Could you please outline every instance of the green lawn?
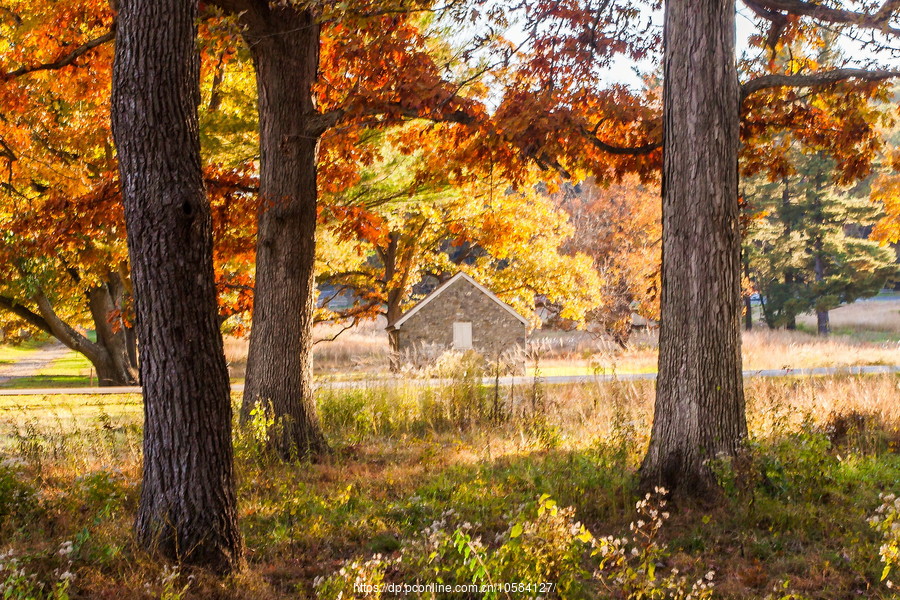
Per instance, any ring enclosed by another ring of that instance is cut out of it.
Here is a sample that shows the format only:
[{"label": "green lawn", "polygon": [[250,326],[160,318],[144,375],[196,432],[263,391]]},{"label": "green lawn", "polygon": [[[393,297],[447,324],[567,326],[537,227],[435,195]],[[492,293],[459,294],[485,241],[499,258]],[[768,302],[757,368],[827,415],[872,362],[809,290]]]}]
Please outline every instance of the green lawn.
[{"label": "green lawn", "polygon": [[15,345],[0,345],[0,364],[9,364],[25,358],[48,343],[46,339],[31,339]]},{"label": "green lawn", "polygon": [[89,360],[79,353],[72,351],[61,358],[55,360],[38,373],[42,376],[89,377],[92,366]]},{"label": "green lawn", "polygon": [[[0,389],[54,388],[63,387],[89,387],[92,382],[96,385],[96,377],[92,378],[92,367],[90,362],[82,355],[71,350],[64,356],[53,361],[33,376],[14,378],[0,385]],[[16,355],[10,362],[23,359],[41,348],[42,343],[11,347],[7,346],[0,348],[0,352],[7,353],[11,356]]]}]

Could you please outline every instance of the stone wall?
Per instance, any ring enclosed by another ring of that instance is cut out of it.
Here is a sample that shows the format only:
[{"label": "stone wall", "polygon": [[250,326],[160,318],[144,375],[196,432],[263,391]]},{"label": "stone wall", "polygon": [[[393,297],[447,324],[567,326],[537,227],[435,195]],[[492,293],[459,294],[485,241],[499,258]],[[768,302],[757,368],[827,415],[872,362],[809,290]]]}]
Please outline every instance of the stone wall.
[{"label": "stone wall", "polygon": [[529,328],[509,312],[461,276],[403,323],[397,332],[400,353],[413,352],[425,346],[436,346],[452,349],[454,322],[469,322],[472,326],[472,345],[475,350],[487,357],[493,356],[517,345],[525,343]]}]

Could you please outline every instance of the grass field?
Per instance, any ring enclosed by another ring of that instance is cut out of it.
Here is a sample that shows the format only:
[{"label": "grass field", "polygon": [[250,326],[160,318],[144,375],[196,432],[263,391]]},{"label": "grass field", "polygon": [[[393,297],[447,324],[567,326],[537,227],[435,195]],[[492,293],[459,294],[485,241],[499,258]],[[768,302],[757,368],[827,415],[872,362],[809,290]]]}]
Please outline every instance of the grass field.
[{"label": "grass field", "polygon": [[15,389],[68,387],[87,387],[91,385],[96,385],[96,380],[91,363],[82,354],[72,351],[61,358],[52,361],[45,367],[39,370],[37,374],[31,376],[14,378],[1,385],[0,388]]},{"label": "grass field", "polygon": [[47,340],[28,340],[21,343],[13,345],[5,344],[0,346],[0,365],[13,363],[28,355],[45,344]]},{"label": "grass field", "polygon": [[[452,383],[432,390],[395,381],[354,390],[323,388],[318,398],[319,412],[334,453],[320,464],[284,463],[267,456],[253,434],[237,432],[235,439],[241,526],[247,548],[247,569],[225,580],[159,563],[136,548],[130,533],[139,496],[142,406],[140,396],[0,396],[0,590],[3,598],[391,598],[402,594],[361,592],[353,584],[422,584],[553,583],[553,590],[467,594],[406,594],[431,598],[728,598],[792,599],[897,598],[888,582],[899,583],[900,511],[888,494],[900,494],[900,376],[747,379],[746,383],[750,436],[744,454],[734,461],[712,461],[722,488],[720,497],[706,504],[680,503],[661,508],[657,496],[642,502],[637,491],[637,472],[649,435],[653,406],[653,383],[640,380],[545,387],[539,382],[507,388],[483,387],[451,358],[439,366]],[[900,302],[882,301],[838,309],[831,317],[836,330],[853,332],[823,340],[804,332],[756,330],[744,336],[744,362],[747,369],[899,363],[900,359]],[[528,360],[529,369],[542,375],[653,372],[656,360],[656,337],[641,333],[627,351],[580,333],[539,347]],[[336,378],[364,378],[383,371],[386,354],[381,329],[373,326],[316,347],[318,374]],[[87,385],[90,365],[73,352],[13,386]],[[226,351],[239,379],[245,341],[230,340]],[[17,360],[38,347],[0,348],[0,360]]]},{"label": "grass field", "polygon": [[653,402],[653,384],[639,381],[492,390],[462,377],[446,387],[429,390],[396,384],[351,391],[329,390],[318,397],[320,415],[334,453],[322,463],[282,463],[266,455],[252,435],[239,433],[235,439],[240,521],[247,548],[247,570],[223,581],[156,562],[135,548],[130,532],[138,499],[141,452],[140,405],[138,397],[0,397],[0,587],[12,598],[390,598],[398,595],[354,592],[354,583],[553,583],[551,593],[411,594],[407,597],[468,598],[629,598],[893,598],[882,554],[898,540],[868,521],[874,515],[897,519],[892,503],[878,495],[900,492],[900,376],[747,380],[750,439],[740,460],[714,463],[723,491],[711,504],[681,503],[660,508],[656,496],[638,508],[636,472],[648,438]]},{"label": "grass field", "polygon": [[[856,303],[831,311],[831,319],[836,333],[825,340],[813,334],[815,316],[807,315],[799,319],[800,331],[770,330],[758,322],[755,329],[743,334],[744,368],[748,370],[900,364],[900,298]],[[606,339],[581,332],[541,332],[525,361],[528,374],[555,375],[588,375],[596,373],[634,374],[655,372],[657,360],[657,335],[640,332],[633,335],[626,350]],[[389,363],[384,323],[368,323],[341,335],[337,340],[315,345],[315,363],[316,374],[332,378],[357,378],[387,372]],[[229,339],[226,343],[226,352],[235,380],[243,379],[247,350],[247,340]],[[318,338],[329,338],[339,330],[334,327],[320,326],[317,330]]]}]

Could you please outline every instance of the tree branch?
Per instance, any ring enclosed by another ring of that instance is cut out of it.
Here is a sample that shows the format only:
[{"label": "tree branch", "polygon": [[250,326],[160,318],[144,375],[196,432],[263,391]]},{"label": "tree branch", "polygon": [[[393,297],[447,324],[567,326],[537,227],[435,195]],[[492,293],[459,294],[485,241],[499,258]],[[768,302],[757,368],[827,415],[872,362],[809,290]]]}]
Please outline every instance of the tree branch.
[{"label": "tree branch", "polygon": [[42,317],[29,309],[12,298],[0,296],[0,308],[5,309],[33,326],[47,333],[53,334],[46,320]]},{"label": "tree branch", "polygon": [[581,135],[593,145],[599,149],[605,152],[616,155],[645,155],[653,152],[662,146],[662,142],[655,142],[633,147],[617,146],[609,144],[599,139],[595,134],[584,127],[581,127]]},{"label": "tree branch", "polygon": [[778,87],[812,87],[831,84],[850,79],[856,79],[875,82],[897,77],[900,77],[900,71],[890,70],[870,70],[854,68],[842,68],[808,74],[782,75],[778,74],[764,75],[748,81],[741,85],[741,100],[745,99],[751,94],[760,90]]},{"label": "tree branch", "polygon": [[443,122],[470,125],[475,123],[475,117],[461,109],[442,114],[426,114],[420,111],[404,106],[398,101],[372,106],[358,114],[351,113],[342,107],[323,113],[317,113],[306,116],[304,135],[317,138],[339,123],[346,117],[350,116],[369,117],[377,117],[392,114],[408,119],[424,119],[436,122]]},{"label": "tree branch", "polygon": [[43,293],[39,293],[35,298],[40,315],[48,325],[49,332],[66,346],[89,357],[96,357],[100,351],[100,346],[92,342],[86,337],[78,332],[56,314],[48,298]]},{"label": "tree branch", "polygon": [[113,24],[109,32],[101,36],[88,41],[72,51],[60,57],[55,61],[20,67],[1,76],[0,79],[7,80],[30,73],[43,70],[58,70],[70,65],[74,64],[77,59],[93,49],[115,39],[115,24]]},{"label": "tree branch", "polygon": [[900,36],[900,30],[890,24],[890,20],[900,6],[899,0],[885,0],[875,13],[867,13],[835,8],[804,0],[744,0],[745,4],[761,16],[760,9],[771,11],[782,11],[791,15],[806,16],[819,20],[842,24],[850,24],[869,29],[875,29],[887,34]]},{"label": "tree branch", "polygon": [[744,0],[744,4],[750,8],[757,16],[770,21],[771,25],[766,40],[766,46],[772,53],[772,57],[774,60],[777,43],[788,23],[788,18],[784,13],[769,9],[761,5],[755,0]]},{"label": "tree branch", "polygon": [[336,340],[341,334],[351,329],[357,325],[359,320],[359,317],[354,317],[351,322],[340,329],[337,333],[330,337],[317,339],[313,342],[313,346],[322,342],[332,342]]},{"label": "tree branch", "polygon": [[12,148],[9,145],[1,136],[0,138],[0,157],[6,158],[8,161],[12,162],[18,160],[18,159]]}]

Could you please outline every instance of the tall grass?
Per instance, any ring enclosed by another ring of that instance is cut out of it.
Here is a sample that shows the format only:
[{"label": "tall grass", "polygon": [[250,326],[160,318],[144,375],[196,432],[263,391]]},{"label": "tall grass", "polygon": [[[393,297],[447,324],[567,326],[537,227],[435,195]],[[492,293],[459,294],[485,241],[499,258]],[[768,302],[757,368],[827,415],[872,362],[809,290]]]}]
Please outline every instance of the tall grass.
[{"label": "tall grass", "polygon": [[[389,367],[389,346],[383,320],[367,322],[346,331],[340,325],[317,325],[314,329],[314,363],[316,372],[320,374],[336,371],[346,371],[351,370],[362,372],[385,370]],[[242,379],[245,373],[249,344],[248,338],[226,337],[224,341],[226,358],[232,378]]]},{"label": "tall grass", "polygon": [[[758,328],[743,334],[742,348],[745,370],[873,365],[894,365],[900,363],[900,340],[888,337],[877,341],[866,341],[858,336],[834,335],[825,339],[806,332]],[[656,371],[658,336],[655,332],[640,332],[633,336],[627,348],[623,348],[603,337],[580,332],[544,332],[536,336],[522,352],[529,372],[540,371],[546,375],[567,374],[590,374],[596,372],[643,373]],[[339,375],[343,378],[361,378],[389,372],[390,360],[387,338],[377,326],[371,325],[365,328],[344,332],[334,341],[318,343],[315,348],[314,364],[317,375]],[[243,378],[246,361],[247,340],[226,339],[226,353],[233,378]],[[406,361],[416,369],[432,367],[438,355],[424,354]],[[336,329],[317,329],[317,336],[335,335]],[[871,302],[880,305],[888,302]]]},{"label": "tall grass", "polygon": [[[0,583],[23,598],[59,597],[60,585],[72,598],[376,598],[377,593],[353,591],[353,583],[508,582],[538,581],[557,584],[544,598],[680,597],[701,581],[694,597],[749,598],[889,598],[891,593],[882,580],[884,532],[866,522],[900,483],[900,378],[895,376],[747,379],[746,391],[751,439],[739,461],[714,461],[723,495],[710,504],[679,503],[665,508],[636,494],[637,471],[651,427],[654,398],[652,381],[618,381],[560,386],[481,386],[482,365],[461,362],[442,366],[454,375],[448,385],[430,389],[398,380],[358,389],[322,388],[318,398],[320,415],[334,452],[319,463],[284,463],[264,454],[251,437],[239,432],[236,445],[240,521],[248,549],[248,570],[224,581],[159,563],[136,547],[129,533],[138,498],[140,469],[140,407],[134,398],[0,398],[0,556],[13,552],[15,571],[0,557]],[[486,597],[481,595],[421,593],[418,597]]]}]

